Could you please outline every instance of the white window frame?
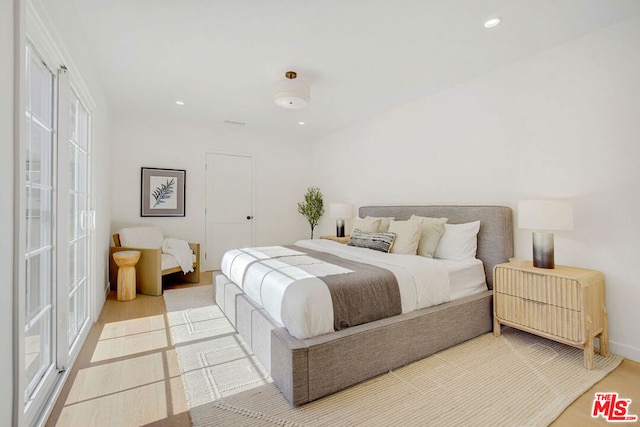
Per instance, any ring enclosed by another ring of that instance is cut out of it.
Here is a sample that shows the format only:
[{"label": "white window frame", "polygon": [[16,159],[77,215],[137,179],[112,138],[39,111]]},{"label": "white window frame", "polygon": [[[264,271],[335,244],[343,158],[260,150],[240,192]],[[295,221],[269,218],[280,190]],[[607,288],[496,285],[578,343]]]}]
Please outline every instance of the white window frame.
[{"label": "white window frame", "polygon": [[[27,385],[24,369],[24,339],[26,281],[24,268],[25,264],[25,246],[24,239],[26,223],[24,216],[26,197],[25,187],[26,153],[25,105],[24,100],[26,84],[24,64],[27,43],[32,44],[53,71],[64,64],[72,71],[68,74],[70,90],[74,92],[89,114],[89,154],[88,174],[95,169],[95,159],[91,155],[94,138],[93,118],[96,105],[87,87],[65,49],[64,44],[48,30],[39,10],[29,0],[17,1],[16,24],[17,60],[15,81],[18,86],[15,106],[16,112],[17,141],[14,185],[17,191],[14,221],[17,232],[14,244],[16,285],[14,299],[15,305],[14,322],[14,415],[13,420],[15,425],[44,425],[60,393],[72,366],[88,334],[92,324],[97,320],[97,284],[96,267],[97,239],[93,235],[89,240],[88,250],[90,255],[88,263],[89,274],[88,297],[88,320],[85,324],[82,331],[65,356],[58,350],[56,357],[64,362],[57,367],[63,371],[58,375],[54,387],[46,400],[36,407],[24,408],[24,393]],[[95,181],[89,175],[89,209],[93,210],[96,203],[94,195]],[[58,256],[55,265],[60,266],[59,258],[66,260],[67,256],[62,257]],[[57,329],[68,326],[66,322],[62,322]],[[60,300],[60,290],[54,299]],[[61,236],[53,236],[59,242]],[[67,145],[68,141],[64,140],[62,145]],[[62,213],[68,208],[64,205]],[[64,292],[66,299],[69,292]]]}]

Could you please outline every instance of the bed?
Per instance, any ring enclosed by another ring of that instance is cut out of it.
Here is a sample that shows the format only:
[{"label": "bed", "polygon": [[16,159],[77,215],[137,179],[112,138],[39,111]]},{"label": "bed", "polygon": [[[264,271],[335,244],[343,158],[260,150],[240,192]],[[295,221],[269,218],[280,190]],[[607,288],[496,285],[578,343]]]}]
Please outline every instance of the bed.
[{"label": "bed", "polygon": [[[365,323],[343,329],[308,337],[297,332],[293,334],[266,309],[259,305],[225,274],[216,273],[214,282],[216,302],[268,371],[279,389],[292,405],[301,405],[346,388],[492,330],[492,302],[493,266],[508,260],[513,254],[513,229],[511,209],[503,206],[364,206],[359,209],[359,217],[392,217],[398,220],[407,220],[413,215],[448,219],[448,224],[460,224],[480,221],[476,256],[482,263],[487,286],[481,291],[463,292],[449,301]],[[467,274],[454,271],[451,276]]]}]

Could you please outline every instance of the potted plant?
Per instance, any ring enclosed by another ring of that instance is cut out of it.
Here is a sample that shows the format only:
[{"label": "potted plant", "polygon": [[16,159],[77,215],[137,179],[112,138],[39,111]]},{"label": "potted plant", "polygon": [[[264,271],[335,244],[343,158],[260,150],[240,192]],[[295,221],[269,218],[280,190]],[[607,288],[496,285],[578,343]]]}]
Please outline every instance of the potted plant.
[{"label": "potted plant", "polygon": [[311,229],[311,239],[313,239],[314,230],[318,223],[320,218],[324,213],[323,196],[318,187],[309,187],[305,195],[303,203],[298,203],[298,212],[304,216],[309,222]]}]

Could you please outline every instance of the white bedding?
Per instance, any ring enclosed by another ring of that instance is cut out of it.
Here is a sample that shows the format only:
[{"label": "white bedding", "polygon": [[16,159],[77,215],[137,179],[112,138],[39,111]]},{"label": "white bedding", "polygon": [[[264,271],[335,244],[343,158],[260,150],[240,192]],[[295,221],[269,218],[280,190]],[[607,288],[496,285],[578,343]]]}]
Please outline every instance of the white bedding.
[{"label": "white bedding", "polygon": [[487,291],[486,276],[485,277],[484,265],[480,259],[471,259],[462,261],[443,260],[439,260],[445,267],[449,273],[450,285],[450,294],[451,300],[459,299],[471,295]]},{"label": "white bedding", "polygon": [[[349,273],[347,269],[324,262],[291,249],[280,247],[234,249],[224,255],[221,267],[223,273],[241,288],[255,302],[262,307],[278,322],[286,327],[291,335],[301,339],[333,332],[333,309],[329,290],[321,278],[326,275]],[[303,240],[296,242],[296,246],[333,254],[354,261],[371,264],[391,271],[395,276],[399,286],[403,313],[447,302],[451,299],[450,275],[457,284],[457,277],[464,278],[470,268],[476,271],[474,280],[478,280],[477,267],[482,273],[482,281],[485,291],[484,274],[481,261],[471,262],[464,266],[459,262],[445,262],[424,257],[383,253],[364,248],[358,248],[322,239],[318,240]],[[452,293],[457,297],[482,290],[477,286],[456,285]]]}]

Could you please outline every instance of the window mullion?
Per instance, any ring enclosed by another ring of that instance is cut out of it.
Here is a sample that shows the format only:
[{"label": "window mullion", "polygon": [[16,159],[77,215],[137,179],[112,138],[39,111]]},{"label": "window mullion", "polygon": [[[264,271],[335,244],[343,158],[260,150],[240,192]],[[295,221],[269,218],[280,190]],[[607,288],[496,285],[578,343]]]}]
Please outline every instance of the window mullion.
[{"label": "window mullion", "polygon": [[71,92],[67,68],[60,68],[58,74],[57,131],[57,186],[58,190],[57,195],[58,217],[56,222],[57,230],[56,237],[57,255],[57,273],[56,277],[57,287],[55,296],[57,309],[56,318],[57,323],[56,332],[56,352],[57,368],[61,371],[67,368],[69,360],[69,314],[69,281],[70,277],[69,266],[69,254],[68,231],[70,226],[69,219],[69,205],[70,199],[69,194],[70,182],[68,170],[69,164],[69,151],[70,125],[69,121]]}]

